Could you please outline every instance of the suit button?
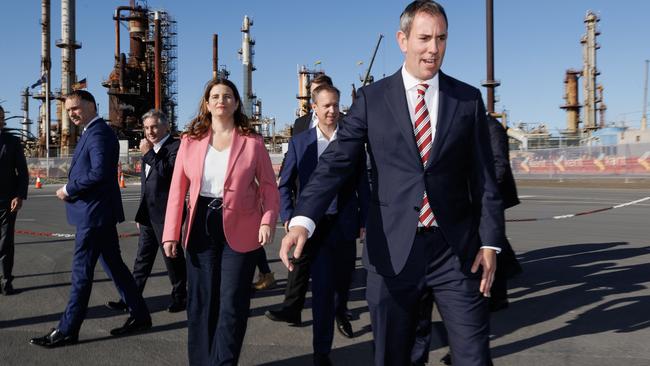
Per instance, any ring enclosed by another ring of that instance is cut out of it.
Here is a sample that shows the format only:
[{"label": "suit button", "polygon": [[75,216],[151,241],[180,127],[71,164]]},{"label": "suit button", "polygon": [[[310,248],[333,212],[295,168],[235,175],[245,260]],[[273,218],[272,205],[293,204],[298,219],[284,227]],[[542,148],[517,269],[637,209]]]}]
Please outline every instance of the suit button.
[{"label": "suit button", "polygon": [[414,206],[413,209],[417,212],[421,211],[419,210],[421,209],[417,206]]}]

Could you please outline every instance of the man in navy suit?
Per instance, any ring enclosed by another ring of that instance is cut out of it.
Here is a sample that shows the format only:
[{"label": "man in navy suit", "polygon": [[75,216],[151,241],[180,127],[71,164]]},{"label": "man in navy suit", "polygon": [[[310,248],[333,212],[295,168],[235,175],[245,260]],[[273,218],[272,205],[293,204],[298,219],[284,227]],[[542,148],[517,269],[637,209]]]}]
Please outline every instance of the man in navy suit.
[{"label": "man in navy suit", "polygon": [[[314,365],[331,365],[329,358],[333,337],[333,326],[335,319],[344,319],[349,286],[356,256],[356,238],[362,234],[365,217],[362,202],[366,202],[368,192],[367,177],[360,169],[358,174],[350,176],[334,199],[330,201],[325,213],[318,222],[313,236],[307,241],[304,254],[311,258],[310,263],[302,263],[307,269],[311,268],[312,288],[313,335]],[[296,135],[290,140],[285,162],[280,174],[279,188],[281,199],[281,217],[286,226],[293,216],[295,199],[300,193],[300,188],[306,185],[318,162],[318,158],[330,143],[336,139],[337,127],[339,116],[339,103],[340,93],[335,87],[328,85],[321,85],[312,92],[313,108],[318,118],[318,123],[315,127]],[[352,337],[351,327],[349,332]]]},{"label": "man in navy suit", "polygon": [[[169,190],[180,140],[173,138],[170,134],[169,124],[166,115],[158,110],[150,110],[142,116],[143,129],[145,137],[140,141],[140,150],[142,154],[141,185],[141,200],[135,218],[140,230],[139,245],[133,269],[133,275],[139,291],[143,293],[146,282],[151,273],[159,247],[162,249],[162,234]],[[178,254],[174,259],[163,255],[164,261],[172,287],[171,300],[168,311],[173,313],[185,310],[187,295],[185,258],[181,248]],[[110,309],[125,311],[129,309],[123,299],[118,301],[110,301],[106,304]]]},{"label": "man in navy suit", "polygon": [[98,259],[128,305],[131,313],[125,324],[121,327],[111,330],[111,335],[119,336],[151,328],[151,319],[148,308],[138,290],[131,274],[121,258],[116,224],[125,220],[117,178],[117,169],[119,154],[119,145],[116,135],[103,119],[97,116],[96,104],[94,98],[88,91],[76,90],[66,96],[65,108],[72,122],[84,130],[77,145],[70,165],[67,184],[56,191],[57,197],[66,203],[66,210],[68,222],[76,227],[75,244],[72,266],[71,290],[69,302],[57,327],[41,337],[32,338],[31,343],[37,345],[50,348],[76,343],[81,325],[85,317],[92,286],[95,265]]},{"label": "man in navy suit", "polygon": [[22,206],[22,202],[27,196],[29,177],[24,153],[20,139],[5,131],[5,110],[0,106],[0,174],[2,178],[0,182],[0,294],[9,295],[17,293],[12,284],[13,278],[12,271],[14,263],[14,231],[17,214]]},{"label": "man in navy suit", "polygon": [[445,52],[447,36],[447,20],[443,7],[433,1],[419,0],[409,4],[401,15],[397,41],[406,58],[403,67],[391,76],[360,89],[350,110],[341,123],[337,139],[321,157],[309,183],[301,192],[288,233],[281,244],[280,257],[291,271],[289,252],[295,246],[293,257],[300,257],[307,239],[314,231],[314,225],[325,212],[331,200],[364,155],[363,147],[366,143],[371,166],[371,189],[363,263],[368,271],[366,296],[370,311],[374,342],[374,361],[376,365],[409,365],[421,299],[426,293],[432,293],[447,327],[455,365],[490,365],[488,306],[484,297],[489,296],[504,231],[503,205],[496,185],[483,102],[479,90],[439,72]]}]

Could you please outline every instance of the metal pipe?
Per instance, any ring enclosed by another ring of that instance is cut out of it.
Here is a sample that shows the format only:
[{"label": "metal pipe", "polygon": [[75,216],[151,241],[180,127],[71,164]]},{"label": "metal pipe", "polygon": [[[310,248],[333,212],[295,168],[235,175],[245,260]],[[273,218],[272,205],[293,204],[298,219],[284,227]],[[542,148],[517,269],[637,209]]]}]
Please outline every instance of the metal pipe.
[{"label": "metal pipe", "polygon": [[[41,92],[45,97],[39,113],[40,117],[39,119],[42,125],[37,125],[36,137],[38,135],[39,142],[44,139],[45,131],[49,131],[49,126],[51,125],[50,116],[50,110],[49,95],[50,93],[49,82],[51,67],[51,54],[50,9],[50,0],[42,0],[41,28],[42,32],[41,39],[41,71],[40,76],[46,75],[45,76],[48,82],[41,84]],[[43,145],[39,145],[40,149],[43,149]]]},{"label": "metal pipe", "polygon": [[161,32],[160,28],[161,24],[159,12],[155,12],[154,19],[154,95],[155,93],[154,102],[155,109],[160,110],[161,108],[161,88],[162,84],[161,75]]},{"label": "metal pipe", "polygon": [[213,34],[213,78],[217,78],[218,76],[218,36],[217,34]]},{"label": "metal pipe", "polygon": [[123,52],[120,56],[119,71],[119,88],[122,94],[125,90],[125,82],[126,78],[125,74],[126,70],[126,56]]},{"label": "metal pipe", "polygon": [[650,60],[645,60],[645,74],[644,91],[644,95],[643,112],[641,122],[641,130],[645,130],[647,127],[647,116],[648,94],[648,69],[650,61]]},{"label": "metal pipe", "polygon": [[[487,83],[494,83],[494,45],[493,22],[493,0],[486,0],[486,37],[487,47],[486,51],[487,61]],[[487,88],[487,104],[486,108],[488,113],[494,113],[495,102],[494,93],[494,86],[488,85]]]},{"label": "metal pipe", "polygon": [[21,92],[22,101],[21,105],[21,109],[23,112],[23,120],[21,124],[23,125],[23,132],[22,137],[23,141],[27,141],[27,136],[29,135],[31,122],[29,118],[29,98],[31,95],[29,91],[29,87],[26,87],[23,92]]}]

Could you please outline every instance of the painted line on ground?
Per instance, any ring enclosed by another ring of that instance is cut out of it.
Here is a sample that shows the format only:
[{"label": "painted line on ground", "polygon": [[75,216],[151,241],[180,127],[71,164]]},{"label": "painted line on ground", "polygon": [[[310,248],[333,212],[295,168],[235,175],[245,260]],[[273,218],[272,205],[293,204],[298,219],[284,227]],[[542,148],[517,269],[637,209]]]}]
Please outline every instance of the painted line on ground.
[{"label": "painted line on ground", "polygon": [[565,219],[580,216],[588,215],[601,212],[624,207],[638,204],[645,201],[650,200],[650,196],[639,199],[608,207],[602,208],[570,214],[560,215],[548,217],[538,218],[512,219],[505,220],[508,222],[526,222],[537,221],[552,220]]}]

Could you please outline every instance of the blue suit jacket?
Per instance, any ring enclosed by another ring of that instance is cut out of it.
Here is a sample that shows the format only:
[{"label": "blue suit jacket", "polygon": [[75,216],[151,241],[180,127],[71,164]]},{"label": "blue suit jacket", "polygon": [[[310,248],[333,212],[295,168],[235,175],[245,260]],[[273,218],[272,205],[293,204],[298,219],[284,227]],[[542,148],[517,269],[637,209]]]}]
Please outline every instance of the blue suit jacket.
[{"label": "blue suit jacket", "polygon": [[82,135],[75,149],[70,168],[66,188],[70,197],[66,205],[67,220],[70,224],[79,227],[95,227],[111,225],[124,221],[124,215],[117,175],[117,170],[119,154],[119,144],[116,135],[103,119],[99,119],[90,125]]},{"label": "blue suit jacket", "polygon": [[[176,157],[180,143],[180,140],[170,136],[161,147],[157,154],[153,149],[142,157],[141,182],[141,200],[135,218],[136,222],[152,227],[159,241],[162,239],[162,235],[167,204]],[[148,176],[146,174],[145,163],[151,166],[150,172]]]},{"label": "blue suit jacket", "polygon": [[[289,147],[280,174],[279,190],[281,203],[280,216],[283,222],[290,220],[294,215],[295,197],[299,197],[301,191],[300,187],[306,186],[318,164],[317,143],[317,134],[315,128],[311,128],[292,137],[289,143]],[[337,225],[343,234],[345,240],[352,240],[358,237],[360,227],[365,227],[369,194],[367,175],[362,167],[365,166],[365,158],[363,162],[358,164],[357,173],[350,176],[337,193]],[[331,204],[333,197],[329,201],[326,208]]]},{"label": "blue suit jacket", "polygon": [[411,123],[401,72],[360,89],[350,110],[340,125],[337,139],[323,154],[309,184],[304,188],[294,214],[303,215],[316,220],[323,214],[332,198],[363,157],[362,146],[366,143],[371,165],[371,197],[369,207],[364,262],[368,269],[386,276],[393,276],[401,272],[413,245],[423,193],[425,188],[443,237],[460,260],[464,272],[468,273],[475,255],[482,244],[499,247],[504,234],[504,220],[502,202],[495,182],[493,161],[482,99],[477,89],[439,72],[439,99],[437,127],[430,158],[426,166],[422,166]]}]

